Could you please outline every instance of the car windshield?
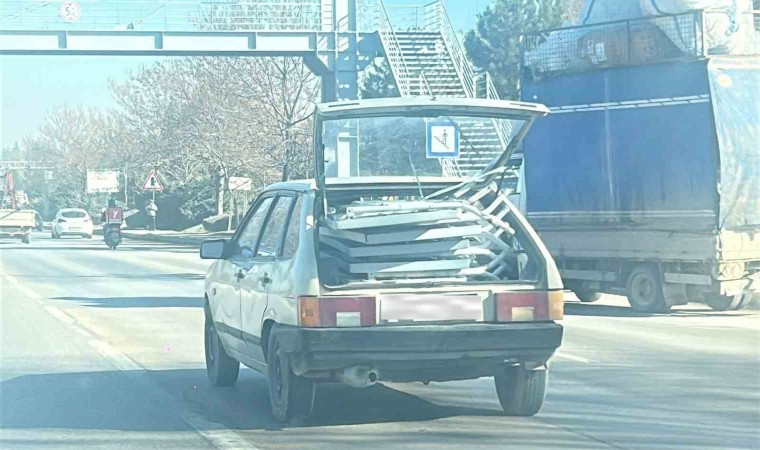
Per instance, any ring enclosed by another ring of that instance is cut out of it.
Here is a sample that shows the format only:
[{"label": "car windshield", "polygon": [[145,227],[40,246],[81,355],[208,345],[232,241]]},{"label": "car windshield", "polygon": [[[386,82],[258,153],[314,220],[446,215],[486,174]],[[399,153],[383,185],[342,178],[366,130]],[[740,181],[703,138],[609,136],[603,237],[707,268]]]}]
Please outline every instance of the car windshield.
[{"label": "car windshield", "polygon": [[361,177],[421,177],[458,178],[476,175],[502,156],[508,144],[525,124],[526,120],[469,116],[394,116],[368,117],[328,120],[323,123],[321,133],[325,159],[325,177],[330,178]]},{"label": "car windshield", "polygon": [[66,218],[84,218],[88,215],[85,212],[81,211],[65,211],[61,213],[61,217]]}]

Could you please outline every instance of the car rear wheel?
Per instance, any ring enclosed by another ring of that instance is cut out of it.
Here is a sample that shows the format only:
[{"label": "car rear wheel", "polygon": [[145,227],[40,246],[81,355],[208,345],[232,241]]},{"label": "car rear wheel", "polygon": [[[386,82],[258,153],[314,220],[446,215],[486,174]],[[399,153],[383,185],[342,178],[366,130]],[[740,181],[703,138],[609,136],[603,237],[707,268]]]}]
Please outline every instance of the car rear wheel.
[{"label": "car rear wheel", "polygon": [[277,325],[274,325],[271,331],[267,347],[267,357],[270,403],[273,416],[278,422],[298,421],[307,419],[313,410],[315,393],[315,384],[313,380],[295,375],[292,371],[289,356],[283,351],[277,329]]},{"label": "car rear wheel", "polygon": [[238,361],[228,356],[222,345],[212,319],[207,311],[205,323],[205,337],[204,341],[207,375],[211,383],[216,386],[230,386],[234,385],[238,378],[240,365]]},{"label": "car rear wheel", "polygon": [[635,310],[650,313],[665,312],[669,311],[670,306],[666,303],[662,287],[662,283],[658,269],[654,266],[642,264],[634,268],[629,275],[626,288],[627,296],[630,306]]},{"label": "car rear wheel", "polygon": [[55,231],[51,231],[51,238],[54,239],[59,239],[60,236],[55,233]]},{"label": "car rear wheel", "polygon": [[495,383],[497,394],[505,415],[514,416],[533,416],[541,409],[546,391],[548,369],[528,370],[522,366],[509,366],[495,376]]},{"label": "car rear wheel", "polygon": [[23,236],[22,235],[21,242],[25,244],[30,244],[31,238],[30,234],[27,234]]}]

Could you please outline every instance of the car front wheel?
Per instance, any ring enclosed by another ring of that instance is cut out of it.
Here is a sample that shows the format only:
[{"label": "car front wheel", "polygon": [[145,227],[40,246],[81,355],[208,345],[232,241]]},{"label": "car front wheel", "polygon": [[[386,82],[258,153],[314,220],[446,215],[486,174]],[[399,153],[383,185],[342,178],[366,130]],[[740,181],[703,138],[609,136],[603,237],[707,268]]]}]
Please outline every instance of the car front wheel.
[{"label": "car front wheel", "polygon": [[295,375],[292,371],[289,356],[283,351],[277,330],[278,326],[274,325],[271,331],[267,347],[267,357],[270,403],[273,416],[280,423],[303,420],[309,417],[313,409],[315,392],[315,385],[313,380]]},{"label": "car front wheel", "polygon": [[500,373],[495,376],[495,383],[497,394],[505,415],[514,416],[533,416],[541,409],[544,399],[546,390],[548,369],[528,370],[522,366],[508,366]]},{"label": "car front wheel", "polygon": [[222,345],[216,330],[213,320],[207,312],[205,323],[205,337],[204,341],[207,375],[211,383],[216,386],[232,386],[238,379],[240,365],[238,361],[228,356]]}]

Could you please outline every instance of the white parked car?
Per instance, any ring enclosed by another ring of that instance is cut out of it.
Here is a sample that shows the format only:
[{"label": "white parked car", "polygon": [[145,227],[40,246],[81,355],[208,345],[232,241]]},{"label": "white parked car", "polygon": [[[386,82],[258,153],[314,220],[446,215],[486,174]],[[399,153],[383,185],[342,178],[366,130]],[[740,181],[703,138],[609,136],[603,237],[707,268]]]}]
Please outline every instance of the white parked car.
[{"label": "white parked car", "polygon": [[58,211],[52,223],[51,238],[57,239],[63,236],[68,236],[73,235],[88,238],[92,238],[93,232],[93,224],[90,216],[84,209],[74,208],[65,208]]},{"label": "white parked car", "polygon": [[259,195],[231,240],[206,241],[201,246],[201,258],[216,259],[205,280],[205,350],[208,377],[213,385],[228,386],[237,380],[240,362],[269,377],[271,410],[278,422],[310,415],[316,383],[339,382],[362,388],[380,381],[423,382],[495,377],[496,392],[506,415],[535,415],[544,401],[549,360],[561,343],[562,335],[563,295],[560,275],[551,257],[533,230],[497,186],[505,162],[534,119],[548,112],[540,105],[487,100],[403,98],[318,105],[315,120],[316,180],[277,183]]}]

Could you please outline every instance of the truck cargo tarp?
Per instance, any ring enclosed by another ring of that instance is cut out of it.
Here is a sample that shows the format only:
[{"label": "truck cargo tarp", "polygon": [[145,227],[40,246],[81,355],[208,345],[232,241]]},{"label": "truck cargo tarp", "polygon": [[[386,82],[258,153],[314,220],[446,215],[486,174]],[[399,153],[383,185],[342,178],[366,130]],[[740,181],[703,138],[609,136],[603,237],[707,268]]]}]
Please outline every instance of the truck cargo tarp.
[{"label": "truck cargo tarp", "polygon": [[708,65],[708,69],[716,132],[720,148],[720,225],[728,229],[740,229],[750,225],[760,225],[760,58],[713,58]]},{"label": "truck cargo tarp", "polygon": [[[618,226],[678,231],[710,232],[718,227],[718,148],[709,94],[710,90],[705,61],[618,68],[549,78],[534,82],[525,81],[522,99],[547,104],[553,111],[549,117],[537,121],[524,142],[528,218],[537,229],[564,227],[601,227]],[[738,121],[740,104],[745,110],[751,106],[744,100],[729,107],[737,107],[734,118],[724,126],[730,127]]]}]

